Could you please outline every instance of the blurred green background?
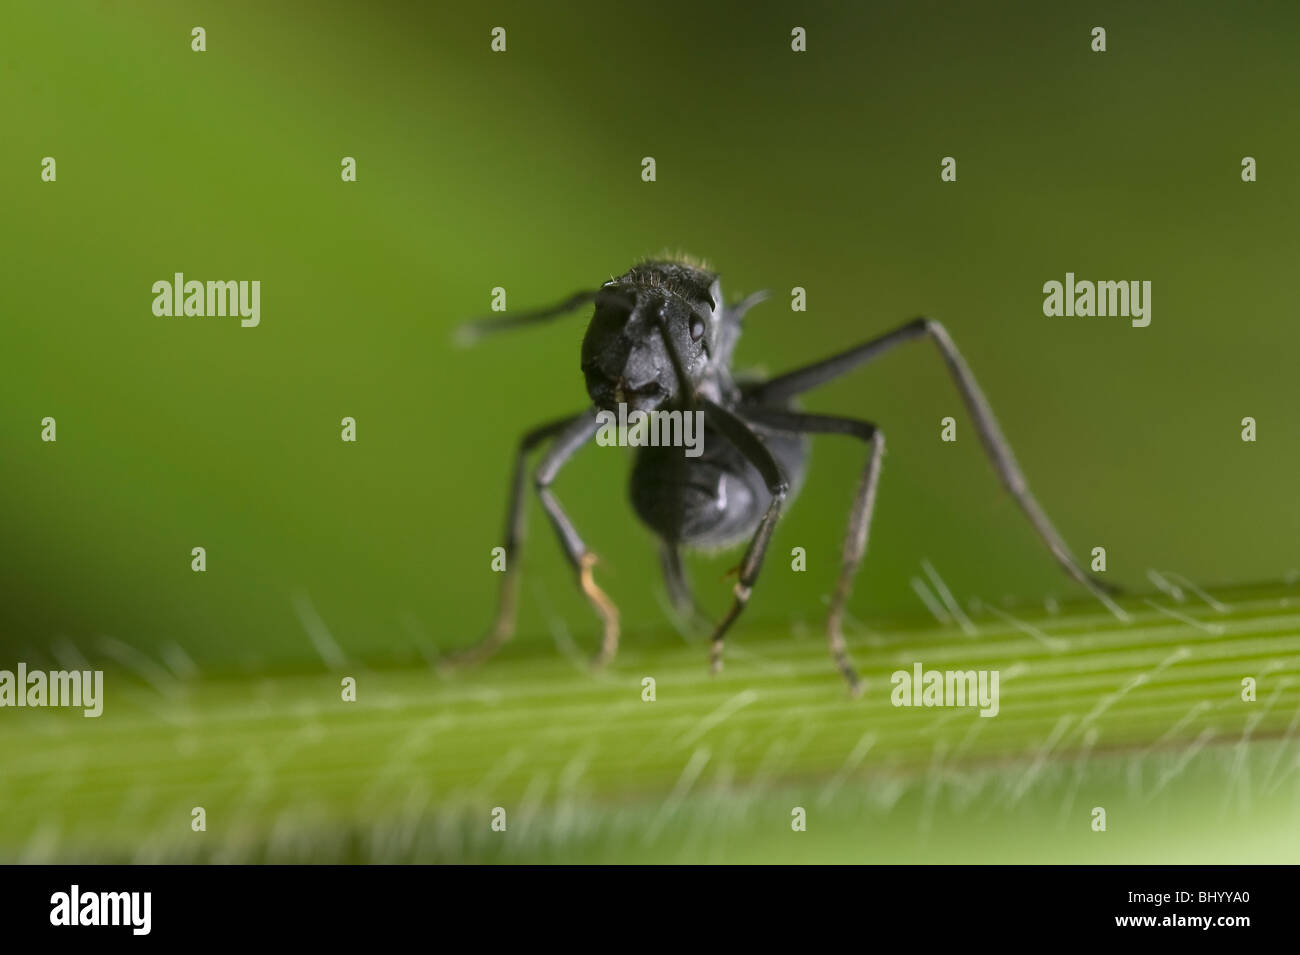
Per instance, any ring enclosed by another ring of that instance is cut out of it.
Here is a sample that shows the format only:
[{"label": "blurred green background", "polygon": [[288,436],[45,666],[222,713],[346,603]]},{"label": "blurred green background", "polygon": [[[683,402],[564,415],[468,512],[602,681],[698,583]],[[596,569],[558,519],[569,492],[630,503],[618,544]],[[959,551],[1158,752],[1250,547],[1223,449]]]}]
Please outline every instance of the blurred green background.
[{"label": "blurred green background", "polygon": [[[18,3],[4,28],[4,340],[0,358],[3,638],[10,646],[106,633],[145,647],[173,639],[203,663],[310,653],[291,600],[305,592],[347,652],[367,657],[409,648],[414,625],[441,646],[468,642],[487,625],[497,582],[487,555],[500,538],[508,467],[520,432],[585,403],[577,356],[586,316],[460,351],[449,332],[502,285],[513,308],[549,303],[669,247],[707,257],[734,296],[769,287],[775,298],[751,314],[739,363],[773,372],[831,353],[924,311],[945,321],[983,383],[1038,495],[1076,552],[1106,545],[1113,577],[1138,586],[1147,567],[1175,569],[1203,583],[1278,577],[1297,562],[1294,290],[1298,156],[1295,5],[817,5],[609,4],[460,6],[324,3]],[[886,430],[889,446],[872,546],[852,607],[860,616],[918,606],[907,582],[927,556],[959,594],[1073,594],[989,471],[937,355],[917,344],[812,395],[807,407],[868,417]],[[630,630],[662,623],[654,548],[625,503],[628,454],[591,447],[564,472],[557,491],[596,552]],[[777,534],[776,553],[806,547],[809,573],[770,572],[750,610],[753,618],[816,615],[831,582],[862,450],[851,443],[821,439],[808,486]],[[1153,323],[1143,330],[1116,319],[1044,318],[1041,285],[1069,270],[1081,277],[1153,281]],[[261,279],[262,324],[154,317],[150,285],[178,270],[196,279]],[[519,635],[544,636],[550,611],[596,636],[550,533],[535,507]],[[702,599],[721,608],[727,557],[699,566]],[[956,446],[939,442],[939,419],[950,412],[963,423]],[[808,53],[790,52],[791,25],[808,28]],[[58,444],[38,440],[43,416],[57,417]],[[1090,52],[1091,26],[1108,28],[1108,52]],[[1240,182],[1243,155],[1259,160],[1259,182]],[[339,441],[342,416],[358,419],[358,443]],[[207,547],[208,573],[190,572],[190,549]],[[958,159],[958,182],[939,181],[940,158]],[[808,312],[790,311],[789,289],[808,288]],[[508,52],[489,52],[494,25],[508,28]],[[1260,422],[1257,444],[1239,440],[1244,415]],[[358,182],[340,181],[341,157],[358,159]],[[57,158],[58,182],[40,182],[40,159]],[[641,182],[640,158],[657,158],[658,182]],[[192,26],[206,27],[208,52],[190,51]]]},{"label": "blurred green background", "polygon": [[[732,296],[774,290],[749,317],[739,364],[773,373],[835,352],[923,312],[944,320],[981,381],[1039,498],[1077,554],[1105,545],[1113,579],[1141,591],[1152,566],[1210,585],[1283,578],[1297,559],[1295,316],[1300,89],[1295,55],[1300,9],[1290,3],[543,4],[67,2],[12,0],[0,26],[0,263],[0,456],[0,658],[38,659],[61,639],[91,651],[105,636],[154,655],[175,644],[204,671],[317,665],[301,609],[310,606],[347,657],[383,664],[472,642],[490,621],[498,582],[488,554],[500,541],[511,454],[524,429],[585,405],[577,354],[586,315],[460,350],[450,332],[504,286],[513,310],[551,303],[667,248],[707,258]],[[1079,599],[995,480],[936,353],[916,344],[809,396],[807,408],[875,420],[889,439],[873,539],[850,608],[860,620],[922,611],[908,581],[929,558],[960,598]],[[806,487],[777,532],[773,559],[738,630],[820,625],[861,460],[859,445],[820,438]],[[601,581],[622,609],[627,641],[666,628],[654,545],[625,500],[629,454],[591,446],[563,472],[556,490],[601,561]],[[591,648],[598,629],[533,502],[518,642],[551,645],[556,621]],[[260,279],[262,323],[153,316],[151,284],[180,270],[194,279]],[[1080,277],[1153,282],[1153,322],[1043,317],[1043,282]],[[734,555],[693,559],[701,599],[720,612]],[[939,442],[939,419],[958,418],[959,442]],[[792,546],[808,550],[808,573],[788,572]],[[339,441],[342,416],[358,419],[357,444]],[[508,29],[508,52],[489,51],[491,27]],[[940,182],[941,157],[957,158],[958,182]],[[794,25],[808,29],[808,53],[789,50]],[[357,158],[358,182],[340,181],[341,157]],[[807,288],[808,312],[790,311],[791,287]],[[1243,444],[1239,421],[1256,417],[1260,440]],[[40,442],[44,416],[58,419],[58,443]],[[1090,30],[1106,27],[1108,52],[1090,52]],[[207,548],[208,572],[190,572],[193,546]],[[1257,158],[1259,182],[1242,183],[1239,163]],[[207,29],[207,53],[190,51],[192,27]],[[43,156],[57,159],[58,182],[40,181]],[[641,157],[656,157],[658,181],[641,181]]]}]

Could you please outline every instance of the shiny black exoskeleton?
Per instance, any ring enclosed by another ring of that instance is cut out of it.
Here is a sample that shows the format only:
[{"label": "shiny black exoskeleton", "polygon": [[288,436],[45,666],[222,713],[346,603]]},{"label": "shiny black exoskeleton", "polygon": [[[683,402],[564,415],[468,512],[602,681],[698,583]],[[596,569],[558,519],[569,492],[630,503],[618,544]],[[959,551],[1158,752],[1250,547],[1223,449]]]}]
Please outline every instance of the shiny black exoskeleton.
[{"label": "shiny black exoskeleton", "polygon": [[866,548],[884,447],[882,431],[859,418],[802,413],[790,406],[797,395],[843,374],[906,341],[927,338],[936,345],[973,420],[984,449],[1005,484],[1061,566],[1119,616],[1124,616],[1100,584],[1085,573],[1035,501],[983,394],[946,330],[933,319],[919,318],[837,355],[764,381],[743,384],[732,377],[732,361],[745,313],[766,296],[760,294],[726,305],[716,273],[686,260],[647,261],[591,291],[580,292],[553,307],[520,315],[488,319],[466,326],[469,336],[547,320],[594,302],[594,311],[582,345],[581,364],[592,406],[576,415],[548,423],[525,434],[517,451],[506,525],[506,568],[497,620],[488,635],[460,659],[481,659],[509,639],[513,629],[518,583],[518,555],[523,533],[527,453],[547,441],[550,446],[533,475],[535,488],[582,588],[604,623],[604,639],[596,664],[607,664],[616,651],[619,630],[617,609],[592,578],[594,559],[550,488],[561,466],[600,431],[603,413],[703,413],[703,452],[692,457],[675,445],[639,446],[632,473],[631,500],[638,515],[659,538],[667,588],[681,610],[695,610],[681,564],[682,548],[717,548],[747,540],[730,609],[712,631],[711,668],[721,668],[723,637],[749,601],[776,522],[802,480],[809,434],[838,434],[862,441],[868,453],[851,507],[838,581],[830,601],[827,629],[831,654],[855,695],[862,686],[849,660],[842,631],[843,608]]}]

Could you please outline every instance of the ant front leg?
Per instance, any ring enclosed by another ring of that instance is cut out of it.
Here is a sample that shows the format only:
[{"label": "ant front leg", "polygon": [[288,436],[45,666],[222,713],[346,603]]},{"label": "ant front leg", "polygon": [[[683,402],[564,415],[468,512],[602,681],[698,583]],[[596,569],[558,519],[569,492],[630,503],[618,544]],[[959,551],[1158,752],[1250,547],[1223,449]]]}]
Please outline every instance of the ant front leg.
[{"label": "ant front leg", "polygon": [[707,399],[700,399],[700,403],[713,424],[760,473],[771,496],[769,507],[761,519],[741,562],[731,608],[715,628],[711,638],[710,671],[715,674],[722,669],[723,642],[725,634],[747,605],[789,490],[789,485],[770,451],[749,425],[731,412]]},{"label": "ant front leg", "polygon": [[[491,656],[512,637],[517,609],[520,562],[525,530],[526,462],[528,454],[544,441],[555,438],[557,442],[538,468],[537,486],[540,494],[558,471],[595,432],[594,411],[588,410],[574,416],[549,423],[526,433],[521,440],[516,453],[508,504],[504,546],[506,563],[495,621],[485,636],[474,646],[450,657],[446,664],[453,667],[477,663]],[[575,558],[569,549],[569,541],[561,533],[561,542],[574,565],[581,567],[583,557]],[[558,511],[566,526],[571,527],[553,497],[546,491],[550,501],[548,512],[553,508]],[[615,641],[617,637],[617,619],[615,610]],[[600,594],[606,604],[609,599]]]},{"label": "ant front leg", "polygon": [[587,548],[550,487],[560,469],[576,451],[594,437],[599,427],[594,407],[578,419],[562,434],[540,464],[534,476],[535,488],[555,530],[566,556],[576,571],[580,588],[604,624],[601,648],[593,660],[593,666],[600,669],[612,661],[617,651],[619,636],[619,613],[613,602],[595,583],[591,570],[598,560]]},{"label": "ant front leg", "polygon": [[799,434],[839,434],[857,438],[869,446],[868,458],[853,501],[843,547],[840,575],[831,599],[827,623],[828,646],[833,660],[845,679],[853,696],[861,695],[863,685],[849,658],[842,628],[843,610],[851,591],[853,580],[866,552],[884,450],[884,433],[871,423],[855,419],[763,408],[746,407],[745,412],[749,420],[773,429]]}]

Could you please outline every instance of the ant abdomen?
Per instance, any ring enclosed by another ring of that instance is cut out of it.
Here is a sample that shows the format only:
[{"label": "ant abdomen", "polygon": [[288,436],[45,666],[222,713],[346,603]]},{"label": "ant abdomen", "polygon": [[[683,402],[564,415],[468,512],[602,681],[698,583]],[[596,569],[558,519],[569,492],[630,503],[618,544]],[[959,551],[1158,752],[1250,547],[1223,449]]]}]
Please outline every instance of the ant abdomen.
[{"label": "ant abdomen", "polygon": [[[771,503],[771,496],[757,468],[720,434],[708,426],[706,417],[701,454],[695,458],[685,455],[681,447],[663,446],[638,448],[631,476],[630,498],[639,518],[662,540],[692,548],[721,549],[750,538]],[[795,494],[803,475],[808,440],[800,435],[760,431],[759,435],[774,456],[791,486],[790,498]]]}]

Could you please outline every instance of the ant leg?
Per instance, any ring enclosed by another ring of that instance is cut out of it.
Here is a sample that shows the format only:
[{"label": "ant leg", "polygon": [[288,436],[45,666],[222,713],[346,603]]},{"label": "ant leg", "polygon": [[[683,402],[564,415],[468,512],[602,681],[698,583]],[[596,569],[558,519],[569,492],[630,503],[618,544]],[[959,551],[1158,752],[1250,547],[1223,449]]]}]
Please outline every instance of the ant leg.
[{"label": "ant leg", "polygon": [[548,307],[508,315],[492,316],[477,318],[459,325],[455,332],[456,341],[463,345],[471,345],[487,335],[511,328],[544,322],[566,314],[594,300],[598,295],[598,290],[585,290],[574,294],[560,303]]},{"label": "ant leg", "polygon": [[603,637],[600,651],[592,661],[597,670],[611,662],[617,651],[619,636],[619,617],[617,607],[593,580],[592,569],[598,559],[586,547],[577,531],[550,488],[560,469],[575,452],[594,437],[599,427],[596,411],[593,407],[574,420],[559,437],[540,463],[534,475],[534,484],[540,500],[555,530],[565,554],[577,573],[579,586],[603,623]]},{"label": "ant leg", "polygon": [[789,484],[770,451],[750,426],[736,415],[707,399],[700,398],[699,402],[715,428],[759,471],[771,495],[769,507],[760,521],[741,562],[732,605],[727,613],[714,629],[711,640],[710,671],[715,674],[722,669],[723,639],[727,631],[744,609],[750,597],[773,532],[789,491]]},{"label": "ant leg", "polygon": [[506,566],[500,592],[497,615],[488,633],[474,646],[453,655],[446,661],[446,665],[455,666],[477,663],[491,656],[512,638],[517,607],[520,556],[525,530],[525,467],[528,454],[544,441],[587,421],[589,411],[551,422],[529,431],[521,438],[516,453],[509,495],[505,532],[505,554]]},{"label": "ant leg", "polygon": [[822,434],[840,434],[858,438],[869,446],[869,455],[854,498],[843,547],[840,575],[831,600],[827,624],[828,645],[832,658],[848,684],[851,696],[861,695],[863,686],[848,656],[842,628],[843,609],[851,590],[853,580],[866,551],[884,450],[884,435],[875,425],[861,420],[762,408],[746,407],[744,411],[747,420],[777,430],[795,433]]},{"label": "ant leg", "polygon": [[660,558],[665,583],[671,603],[680,617],[690,622],[691,626],[698,627],[705,618],[694,596],[682,562],[682,550],[679,544],[665,540],[660,540]]},{"label": "ant leg", "polygon": [[784,374],[746,390],[746,401],[770,405],[781,403],[793,396],[834,379],[902,343],[926,336],[935,343],[974,422],[985,452],[1004,484],[1060,566],[1121,620],[1129,620],[1128,614],[1117,605],[1107,592],[1118,590],[1105,582],[1097,580],[1083,570],[1035,499],[987,400],[946,329],[937,321],[922,316],[893,331],[817,363]]}]

